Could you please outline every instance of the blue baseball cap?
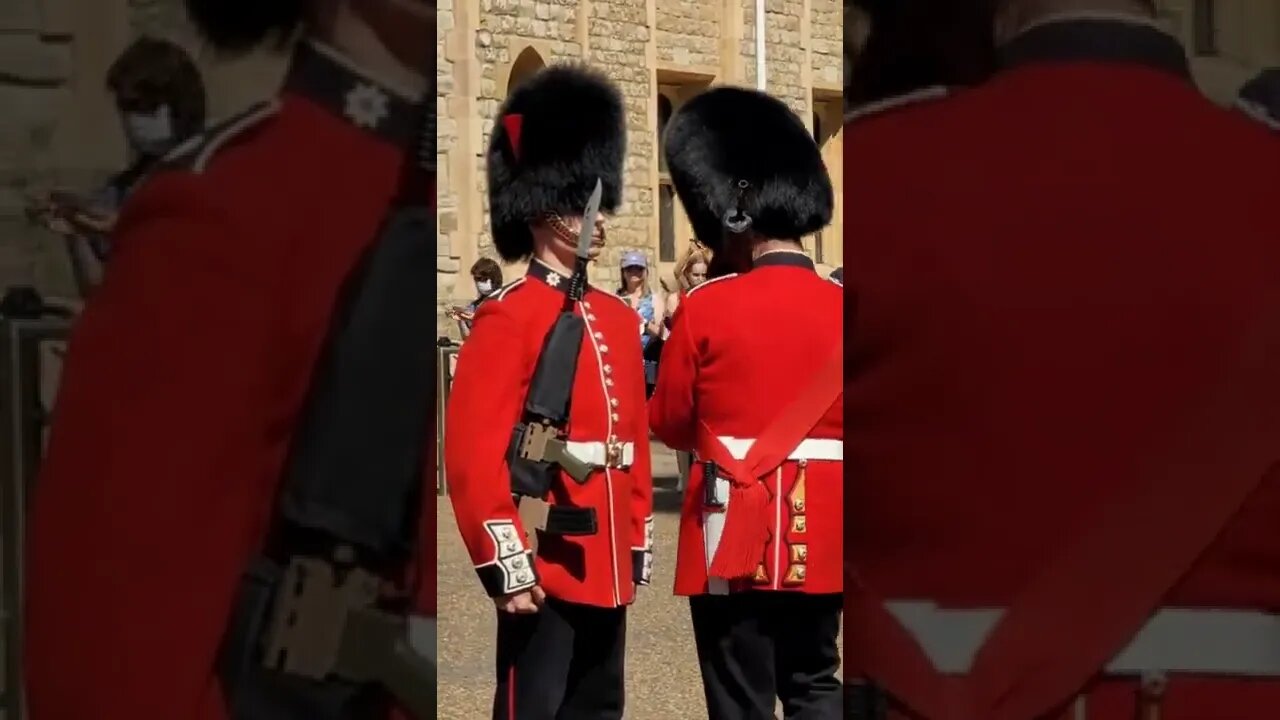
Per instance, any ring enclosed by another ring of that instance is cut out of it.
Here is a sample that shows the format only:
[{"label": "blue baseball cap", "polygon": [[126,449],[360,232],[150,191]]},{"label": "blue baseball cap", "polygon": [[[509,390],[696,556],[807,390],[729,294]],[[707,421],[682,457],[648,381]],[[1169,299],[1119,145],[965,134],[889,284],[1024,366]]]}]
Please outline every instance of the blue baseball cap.
[{"label": "blue baseball cap", "polygon": [[636,267],[647,269],[647,258],[642,252],[633,250],[623,253],[621,260],[621,268]]}]

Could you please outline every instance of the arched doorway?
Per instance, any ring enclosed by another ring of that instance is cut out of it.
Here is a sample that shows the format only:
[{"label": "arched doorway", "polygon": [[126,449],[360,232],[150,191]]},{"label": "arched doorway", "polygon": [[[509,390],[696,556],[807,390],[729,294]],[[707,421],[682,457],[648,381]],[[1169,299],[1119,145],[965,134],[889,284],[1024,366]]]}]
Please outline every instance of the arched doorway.
[{"label": "arched doorway", "polygon": [[510,96],[511,92],[536,72],[545,67],[546,63],[536,49],[532,47],[526,47],[517,57],[511,68],[508,78],[506,96]]},{"label": "arched doorway", "polygon": [[668,173],[665,146],[665,133],[666,127],[673,113],[673,103],[667,95],[661,92],[656,96],[657,104],[657,127],[659,182],[658,209],[658,226],[659,234],[658,263],[671,263],[676,260],[677,246],[676,234],[677,230],[675,192]]},{"label": "arched doorway", "polygon": [[812,110],[813,136],[828,172],[835,194],[832,220],[829,226],[811,238],[814,261],[833,268],[842,265],[843,220],[842,214],[843,162],[843,99],[835,95],[814,93]]}]

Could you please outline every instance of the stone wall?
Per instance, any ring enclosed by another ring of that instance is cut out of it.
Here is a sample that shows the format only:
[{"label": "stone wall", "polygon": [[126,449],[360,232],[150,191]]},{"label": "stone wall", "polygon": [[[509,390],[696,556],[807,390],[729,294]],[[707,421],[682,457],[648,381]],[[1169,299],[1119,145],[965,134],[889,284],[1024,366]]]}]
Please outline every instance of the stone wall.
[{"label": "stone wall", "polygon": [[128,23],[133,34],[146,34],[187,38],[191,35],[181,1],[177,0],[128,0],[129,10]]},{"label": "stone wall", "polygon": [[51,5],[39,0],[9,0],[0,4],[0,107],[5,108],[0,114],[0,287],[15,282],[33,283],[62,290],[68,289],[69,274],[47,261],[57,250],[48,237],[33,231],[26,222],[23,213],[25,197],[36,188],[56,181],[59,175],[54,156],[59,119],[71,101],[76,49],[72,27],[63,25],[59,18],[50,15]]},{"label": "stone wall", "polygon": [[716,68],[720,65],[721,46],[720,42],[723,3],[692,0],[663,0],[656,3],[656,41],[658,62],[681,67]]},{"label": "stone wall", "polygon": [[766,66],[767,92],[785,101],[807,124],[811,123],[811,86],[808,79],[812,73],[801,26],[808,23],[809,18],[805,17],[804,4],[799,0],[766,0]]},{"label": "stone wall", "polygon": [[[739,56],[742,62],[743,73],[740,83],[752,87],[757,87],[756,46],[756,0],[738,0],[743,10],[742,36],[739,42]],[[766,17],[768,13],[768,4],[766,0]]]},{"label": "stone wall", "polygon": [[[623,204],[609,222],[609,247],[593,269],[598,282],[615,288],[621,277],[617,266],[624,248],[650,251],[651,259],[656,259],[656,212],[651,184],[653,164],[656,160],[656,129],[651,118],[656,91],[653,70],[642,59],[646,58],[650,34],[645,5],[631,0],[592,0],[593,13],[588,25],[588,62],[606,73],[619,85],[625,104],[628,136]],[[704,37],[693,36],[691,54],[705,51],[708,46]],[[658,44],[658,56],[664,52]],[[683,3],[691,7],[697,3]]]},{"label": "stone wall", "polygon": [[[453,255],[451,239],[458,230],[458,215],[459,193],[470,192],[470,188],[457,187],[452,181],[450,153],[457,151],[462,126],[469,120],[451,112],[449,98],[457,97],[465,86],[456,79],[461,70],[448,44],[449,36],[454,30],[457,19],[452,0],[438,2],[437,21],[436,85],[437,103],[437,298],[453,297],[460,263]],[[438,329],[445,324],[444,316],[438,315],[437,323]]]},{"label": "stone wall", "polygon": [[811,71],[814,83],[835,88],[842,88],[844,71],[843,54],[844,45],[843,28],[843,7],[842,0],[810,0],[809,42]]},{"label": "stone wall", "polygon": [[[582,45],[578,38],[576,13],[573,2],[547,2],[528,0],[482,0],[478,17],[478,31],[475,39],[480,78],[476,107],[479,130],[478,145],[472,175],[478,179],[475,188],[481,198],[482,222],[477,238],[481,256],[496,257],[488,224],[488,199],[485,178],[485,156],[499,108],[507,95],[514,64],[523,52],[531,48],[543,65],[582,60]],[[470,283],[462,282],[464,294],[471,292]],[[469,0],[453,0],[457,3]]]}]

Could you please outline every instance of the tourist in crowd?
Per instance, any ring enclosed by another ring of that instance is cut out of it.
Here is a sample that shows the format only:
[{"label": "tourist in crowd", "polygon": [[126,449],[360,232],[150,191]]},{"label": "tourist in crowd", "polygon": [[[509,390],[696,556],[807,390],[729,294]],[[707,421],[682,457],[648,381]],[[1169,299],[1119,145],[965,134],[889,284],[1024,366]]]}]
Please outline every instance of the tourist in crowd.
[{"label": "tourist in crowd", "polygon": [[679,289],[667,296],[665,324],[669,332],[670,323],[681,301],[686,293],[706,281],[710,262],[711,252],[695,240],[691,239],[683,256],[676,266],[674,272]]},{"label": "tourist in crowd", "polygon": [[624,299],[641,318],[640,327],[642,349],[645,360],[646,389],[650,392],[656,382],[658,361],[665,327],[665,303],[660,294],[651,289],[648,277],[647,257],[641,251],[627,251],[622,256],[621,262],[622,282],[618,295]]},{"label": "tourist in crowd", "polygon": [[200,73],[190,56],[176,44],[160,39],[143,37],[136,40],[114,61],[107,73],[106,84],[118,110],[130,158],[128,166],[111,177],[91,198],[65,192],[52,192],[33,198],[28,207],[28,216],[67,240],[77,284],[82,296],[87,296],[101,279],[102,267],[110,252],[108,238],[125,201],[169,149],[202,131],[206,115],[206,93]]},{"label": "tourist in crowd", "polygon": [[[672,321],[681,302],[686,294],[706,281],[710,267],[711,251],[695,239],[690,238],[684,254],[677,263],[674,273],[679,289],[667,296],[667,311],[664,323],[666,335],[670,333]],[[676,456],[679,475],[677,489],[682,493],[687,483],[692,463],[692,453],[677,451]]]},{"label": "tourist in crowd", "polygon": [[502,270],[497,262],[489,258],[481,258],[472,265],[470,272],[477,294],[476,299],[464,307],[456,306],[450,307],[446,314],[457,322],[461,339],[465,340],[469,336],[476,311],[481,303],[499,290],[503,284]]}]

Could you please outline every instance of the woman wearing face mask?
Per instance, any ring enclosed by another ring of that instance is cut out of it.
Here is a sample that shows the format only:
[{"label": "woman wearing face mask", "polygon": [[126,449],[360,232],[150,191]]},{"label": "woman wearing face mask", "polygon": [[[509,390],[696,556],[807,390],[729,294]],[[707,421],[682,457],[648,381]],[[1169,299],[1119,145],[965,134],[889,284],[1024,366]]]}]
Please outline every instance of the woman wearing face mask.
[{"label": "woman wearing face mask", "polygon": [[144,37],[133,42],[114,62],[107,73],[106,86],[113,96],[119,113],[131,163],[111,178],[95,196],[85,199],[68,193],[54,192],[33,201],[28,214],[67,240],[77,281],[83,296],[100,282],[102,265],[109,253],[108,237],[115,225],[117,213],[129,196],[167,151],[201,131],[205,123],[206,93],[200,74],[191,58],[182,48],[166,40]]},{"label": "woman wearing face mask", "polygon": [[448,315],[457,321],[461,338],[464,340],[469,336],[476,311],[480,304],[495,292],[502,287],[502,271],[497,262],[489,258],[481,258],[470,269],[478,297],[466,307],[451,307]]}]

